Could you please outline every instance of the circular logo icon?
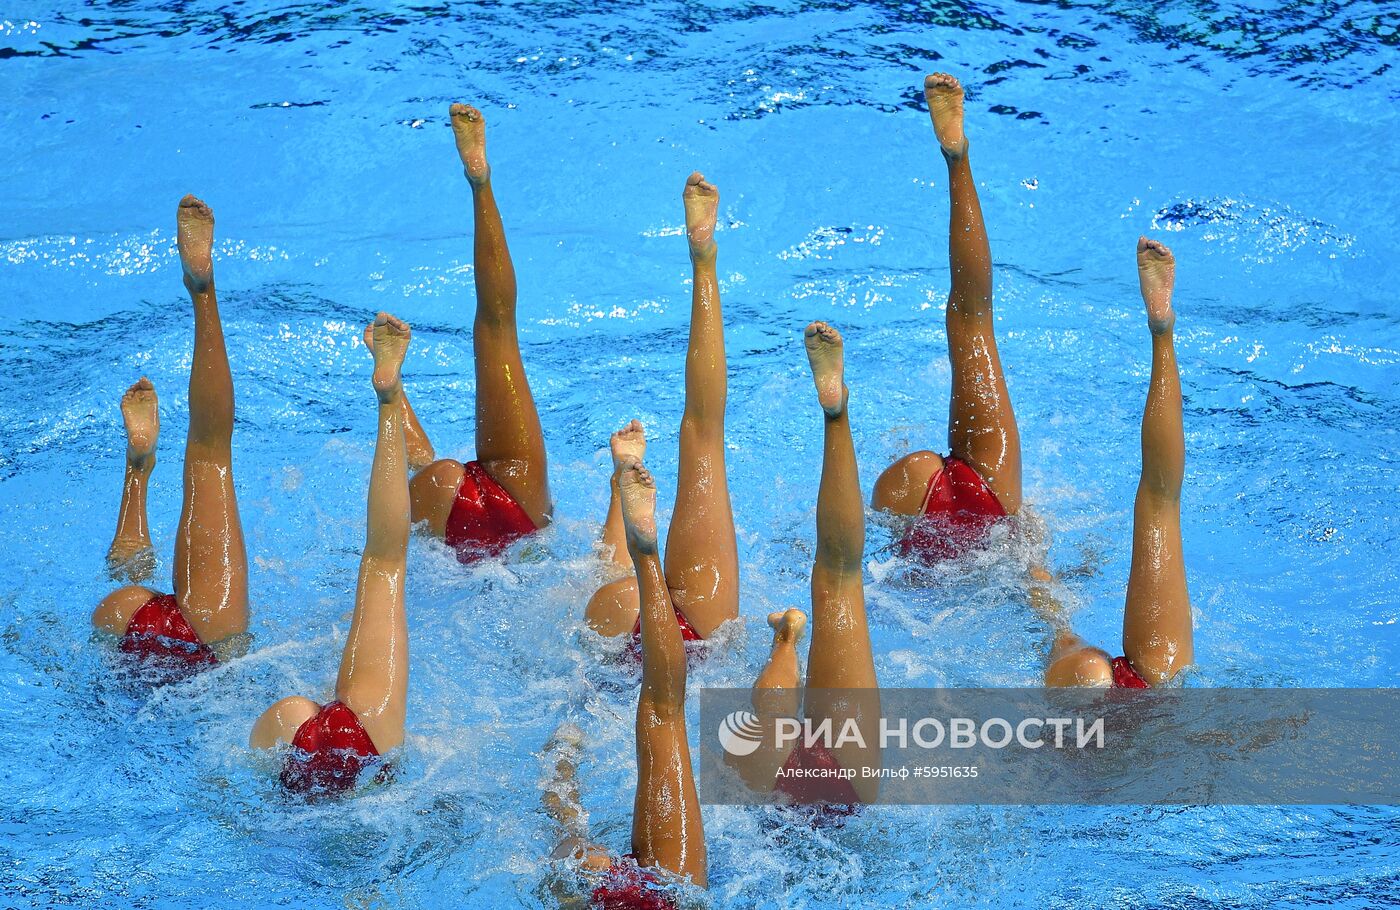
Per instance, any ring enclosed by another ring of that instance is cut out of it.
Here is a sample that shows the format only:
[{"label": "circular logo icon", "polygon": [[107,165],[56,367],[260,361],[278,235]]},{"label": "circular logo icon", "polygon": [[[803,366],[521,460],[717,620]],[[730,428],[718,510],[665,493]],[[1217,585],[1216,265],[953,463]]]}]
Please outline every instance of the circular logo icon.
[{"label": "circular logo icon", "polygon": [[758,717],[750,712],[739,710],[729,714],[719,726],[718,735],[721,745],[729,754],[739,757],[750,755],[758,749],[762,742],[761,725]]}]

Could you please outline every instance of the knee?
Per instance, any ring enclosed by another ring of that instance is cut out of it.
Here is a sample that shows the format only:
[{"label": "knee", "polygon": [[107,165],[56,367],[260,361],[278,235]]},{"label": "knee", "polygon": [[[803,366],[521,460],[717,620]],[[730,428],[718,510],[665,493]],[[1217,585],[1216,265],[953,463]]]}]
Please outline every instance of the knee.
[{"label": "knee", "polygon": [[944,459],[934,451],[922,450],[908,454],[896,461],[880,475],[875,484],[872,496],[872,508],[881,511],[887,511],[902,515],[916,516],[922,512],[929,484],[934,476],[943,469]]},{"label": "knee", "polygon": [[117,589],[102,600],[92,614],[92,623],[95,628],[106,631],[118,636],[124,635],[132,617],[140,608],[160,594],[141,585],[130,585]]},{"label": "knee", "polygon": [[411,520],[415,523],[427,521],[434,534],[441,537],[444,533],[447,521],[465,472],[463,463],[450,459],[442,459],[431,463],[410,480]]},{"label": "knee", "polygon": [[249,741],[250,748],[259,749],[270,748],[280,743],[290,744],[299,728],[319,712],[320,706],[306,697],[293,696],[277,701],[259,717],[252,730]]},{"label": "knee", "polygon": [[599,588],[590,599],[585,611],[585,619],[590,628],[599,635],[610,637],[628,634],[633,630],[640,612],[640,600],[636,577],[628,576],[606,584]]}]

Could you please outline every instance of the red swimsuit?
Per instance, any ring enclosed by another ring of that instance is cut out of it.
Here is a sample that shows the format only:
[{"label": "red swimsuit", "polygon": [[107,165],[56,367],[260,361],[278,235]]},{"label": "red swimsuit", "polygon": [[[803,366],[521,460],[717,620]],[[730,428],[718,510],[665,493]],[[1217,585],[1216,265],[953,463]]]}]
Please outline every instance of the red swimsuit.
[{"label": "red swimsuit", "polygon": [[181,612],[175,595],[157,595],[142,606],[131,618],[119,646],[122,652],[136,656],[143,661],[152,661],[176,665],[186,665],[192,670],[218,663],[214,653],[202,640]]},{"label": "red swimsuit", "polygon": [[354,712],[341,702],[336,701],[323,706],[317,714],[298,727],[281,775],[281,781],[287,789],[298,792],[316,791],[343,792],[354,787],[361,770],[379,754]]},{"label": "red swimsuit", "polygon": [[487,556],[500,555],[516,540],[537,530],[535,524],[516,500],[482,468],[479,462],[473,461],[464,465],[464,474],[445,527],[445,542],[455,550],[461,563],[469,564]]},{"label": "red swimsuit", "polygon": [[809,747],[800,740],[783,766],[784,775],[779,777],[774,790],[788,797],[794,804],[803,805],[821,804],[834,809],[849,809],[854,812],[860,800],[849,779],[832,776],[802,776],[793,772],[818,771],[833,775],[842,767],[835,756],[819,742]]},{"label": "red swimsuit", "polygon": [[1118,657],[1111,660],[1112,674],[1112,688],[1121,689],[1145,689],[1150,688],[1150,684],[1136,672],[1126,657]]},{"label": "red swimsuit", "polygon": [[897,552],[904,557],[915,556],[927,562],[958,558],[982,542],[991,524],[1007,514],[989,486],[973,467],[950,455],[944,461],[943,467],[930,479],[922,514],[897,545]]},{"label": "red swimsuit", "polygon": [[662,881],[650,870],[637,867],[633,854],[628,854],[623,861],[614,861],[607,870],[605,880],[592,890],[590,897],[590,906],[599,910],[675,910],[676,904],[669,894],[655,889]]},{"label": "red swimsuit", "polygon": [[[631,634],[631,640],[628,647],[628,652],[635,661],[640,665],[642,658],[642,640],[641,619],[640,612]],[[681,631],[683,642],[703,641],[703,639],[679,610],[673,606],[676,621]]]}]

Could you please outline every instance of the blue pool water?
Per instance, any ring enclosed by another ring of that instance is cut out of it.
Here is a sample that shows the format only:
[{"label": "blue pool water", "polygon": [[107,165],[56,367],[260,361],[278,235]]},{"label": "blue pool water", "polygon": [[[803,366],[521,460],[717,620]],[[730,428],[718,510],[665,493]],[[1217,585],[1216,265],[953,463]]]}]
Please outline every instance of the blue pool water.
[{"label": "blue pool water", "polygon": [[[1028,498],[1069,581],[1080,631],[1110,648],[1118,640],[1147,359],[1131,246],[1143,231],[1174,246],[1188,448],[1183,531],[1197,626],[1198,686],[1396,686],[1400,348],[1395,212],[1400,205],[1400,9],[1387,3],[898,2],[377,4],[62,0],[0,21],[0,300],[0,510],[0,905],[13,906],[542,907],[552,826],[539,810],[541,746],[560,719],[576,719],[590,736],[581,782],[596,836],[626,849],[634,779],[631,690],[622,674],[598,669],[578,615],[596,579],[588,554],[606,502],[606,433],[635,415],[647,424],[664,503],[673,491],[689,294],[678,192],[696,167],[722,188],[721,262],[730,366],[729,467],[742,561],[743,628],[692,676],[692,686],[749,685],[767,649],[763,614],[806,602],[821,427],[798,338],[813,317],[844,329],[863,487],[909,447],[943,448],[949,382],[941,315],[947,288],[945,174],[917,91],[923,73],[946,68],[969,84],[968,129],[997,269],[998,334],[1024,441]],[[397,781],[340,804],[289,803],[245,741],[256,713],[285,693],[328,694],[352,602],[375,417],[358,327],[383,308],[414,323],[408,387],[442,454],[470,455],[472,281],[468,199],[444,116],[454,99],[485,109],[497,189],[520,278],[521,340],[548,439],[558,522],[543,538],[552,560],[459,568],[441,546],[417,540],[410,551],[411,685],[407,742]],[[1318,808],[953,808],[873,809],[839,831],[793,831],[758,809],[706,808],[712,900],[717,907],[1376,907],[1400,893],[1400,830],[1394,810]],[[218,212],[217,272],[238,397],[236,475],[252,565],[253,643],[247,657],[156,693],[123,690],[88,632],[116,507],[123,446],[116,397],[142,373],[162,394],[163,435],[150,512],[165,579],[177,517],[192,325],[173,250],[174,205],[192,191]],[[885,685],[1036,685],[1047,638],[1017,584],[1027,554],[998,550],[912,589],[871,525],[868,590],[878,670]]]}]

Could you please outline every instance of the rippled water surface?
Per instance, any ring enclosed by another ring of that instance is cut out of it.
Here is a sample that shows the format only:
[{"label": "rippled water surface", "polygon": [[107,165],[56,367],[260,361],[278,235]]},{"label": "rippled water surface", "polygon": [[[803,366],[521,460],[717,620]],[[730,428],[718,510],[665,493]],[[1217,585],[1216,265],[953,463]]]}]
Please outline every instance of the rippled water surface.
[{"label": "rippled water surface", "polygon": [[[997,268],[998,335],[1025,443],[1027,489],[1087,638],[1117,643],[1148,356],[1131,250],[1139,232],[1166,239],[1179,256],[1178,339],[1186,403],[1185,543],[1197,625],[1198,686],[1397,685],[1400,336],[1394,232],[1400,196],[1400,10],[1388,3],[675,3],[301,4],[62,1],[0,19],[0,292],[8,317],[0,328],[0,506],[6,514],[0,596],[0,905],[540,907],[553,831],[538,807],[541,745],[561,718],[576,719],[590,737],[581,780],[596,836],[625,850],[633,795],[632,682],[597,665],[577,617],[597,577],[588,555],[606,500],[606,433],[635,415],[647,423],[664,502],[673,489],[689,294],[679,194],[686,173],[699,167],[721,187],[721,267],[730,362],[729,467],[741,549],[744,623],[694,674],[691,687],[750,684],[767,648],[763,614],[806,601],[821,437],[798,333],[814,317],[844,329],[863,487],[909,447],[943,448],[949,378],[941,313],[948,283],[945,175],[917,89],[923,72],[946,68],[969,84],[968,132]],[[412,671],[407,744],[397,781],[336,805],[288,803],[244,742],[256,713],[284,693],[328,694],[352,602],[375,412],[357,329],[379,308],[415,324],[407,382],[442,454],[470,456],[472,432],[470,205],[444,115],[454,99],[486,110],[495,180],[520,278],[522,344],[548,438],[558,524],[543,537],[552,559],[460,569],[439,545],[415,540],[410,553]],[[754,809],[706,809],[712,902],[718,907],[1377,907],[1400,891],[1400,828],[1393,810],[1317,808],[965,808],[879,808],[837,831],[797,831]],[[175,202],[193,190],[218,211],[217,272],[238,397],[236,475],[252,564],[253,644],[246,657],[154,694],[121,688],[88,631],[122,471],[118,393],[143,373],[161,389],[163,435],[150,512],[166,578],[177,516],[192,323],[174,255]],[[1036,685],[1047,641],[1017,582],[1025,553],[994,552],[911,588],[872,524],[868,586],[879,676],[886,685]]]}]

